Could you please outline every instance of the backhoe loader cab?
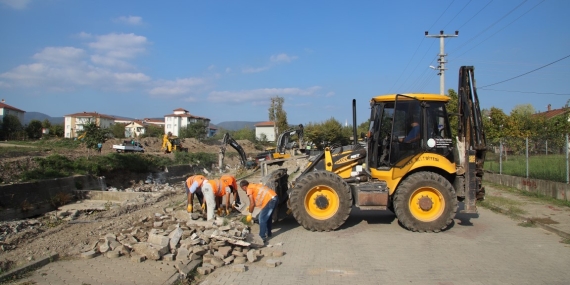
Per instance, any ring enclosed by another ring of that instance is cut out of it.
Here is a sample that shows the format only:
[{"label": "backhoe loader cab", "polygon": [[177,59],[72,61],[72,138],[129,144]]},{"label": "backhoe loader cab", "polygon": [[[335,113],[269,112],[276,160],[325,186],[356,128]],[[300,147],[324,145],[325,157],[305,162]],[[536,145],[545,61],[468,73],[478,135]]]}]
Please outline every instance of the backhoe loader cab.
[{"label": "backhoe loader cab", "polygon": [[[484,189],[481,184],[486,145],[472,67],[460,67],[458,93],[458,126],[450,126],[446,104],[451,99],[447,96],[434,94],[393,94],[374,97],[370,102],[371,113],[369,130],[365,145],[361,144],[355,139],[353,144],[332,149],[327,147],[323,153],[311,159],[303,172],[293,183],[293,187],[288,190],[290,207],[294,216],[304,228],[315,231],[329,231],[340,227],[348,217],[352,207],[356,206],[362,210],[392,210],[402,225],[409,230],[424,232],[438,232],[447,228],[452,222],[458,207],[458,202],[464,202],[464,213],[477,213],[475,202],[484,198]],[[356,138],[356,103],[353,99],[353,138]],[[457,138],[452,138],[451,127],[457,128]]]}]

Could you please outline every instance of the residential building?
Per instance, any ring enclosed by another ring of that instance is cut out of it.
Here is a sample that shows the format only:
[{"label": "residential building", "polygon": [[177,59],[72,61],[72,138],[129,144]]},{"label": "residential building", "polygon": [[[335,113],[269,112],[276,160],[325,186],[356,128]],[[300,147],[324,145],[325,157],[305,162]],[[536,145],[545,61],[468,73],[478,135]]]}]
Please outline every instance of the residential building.
[{"label": "residential building", "polygon": [[101,128],[109,128],[115,124],[115,117],[95,112],[84,112],[80,113],[76,113],[67,115],[64,116],[65,138],[74,138],[78,137],[78,133],[84,130],[84,126],[89,123],[93,122]]},{"label": "residential building", "polygon": [[145,134],[146,130],[146,126],[147,124],[143,121],[139,120],[135,120],[125,125],[125,138],[135,138]]},{"label": "residential building", "polygon": [[208,137],[210,133],[209,129],[210,119],[208,118],[191,115],[187,110],[180,108],[173,110],[174,114],[164,115],[165,133],[171,132],[175,136],[180,136],[181,130],[188,127],[193,124],[200,122],[206,126],[206,133]]},{"label": "residential building", "polygon": [[217,133],[218,129],[218,128],[211,124],[210,123],[208,131],[208,135],[206,136],[211,137],[213,136]]},{"label": "residential building", "polygon": [[21,124],[24,124],[24,117],[25,111],[19,109],[14,107],[7,104],[6,103],[4,99],[3,98],[0,102],[0,122],[2,122],[4,117],[4,116],[11,115],[17,117]]},{"label": "residential building", "polygon": [[255,135],[258,140],[261,140],[263,136],[265,137],[268,142],[275,142],[276,140],[274,127],[275,129],[275,123],[270,121],[265,121],[267,122],[261,122],[254,125],[255,127]]}]

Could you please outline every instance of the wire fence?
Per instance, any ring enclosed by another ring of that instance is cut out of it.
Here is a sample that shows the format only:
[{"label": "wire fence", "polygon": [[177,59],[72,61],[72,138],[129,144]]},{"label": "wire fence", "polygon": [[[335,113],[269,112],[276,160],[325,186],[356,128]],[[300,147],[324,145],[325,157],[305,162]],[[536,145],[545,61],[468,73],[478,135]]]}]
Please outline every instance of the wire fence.
[{"label": "wire fence", "polygon": [[569,134],[563,134],[558,136],[554,135],[548,138],[539,138],[535,137],[521,138],[509,137],[501,138],[496,144],[490,144],[488,150],[485,161],[484,169],[496,173],[522,177],[568,183],[570,182],[569,157]]}]

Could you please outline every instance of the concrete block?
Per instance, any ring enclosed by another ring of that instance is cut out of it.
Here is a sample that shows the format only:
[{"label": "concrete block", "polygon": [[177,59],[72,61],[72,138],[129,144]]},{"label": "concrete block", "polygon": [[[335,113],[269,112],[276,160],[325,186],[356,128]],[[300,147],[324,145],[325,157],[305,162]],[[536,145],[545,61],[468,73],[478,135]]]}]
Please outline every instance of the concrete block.
[{"label": "concrete block", "polygon": [[111,240],[110,242],[109,240],[109,246],[111,250],[114,250],[120,246],[122,246],[122,244],[115,240]]},{"label": "concrete block", "polygon": [[276,267],[280,265],[281,263],[281,261],[273,259],[267,259],[265,263],[267,267]]},{"label": "concrete block", "polygon": [[146,260],[146,257],[142,255],[138,254],[131,254],[130,260],[133,262],[138,263],[140,263]]},{"label": "concrete block", "polygon": [[244,257],[245,255],[244,253],[240,251],[234,251],[236,250],[232,251],[232,255],[238,257]]},{"label": "concrete block", "polygon": [[162,227],[163,223],[163,221],[156,221],[158,222],[154,222],[153,225],[154,228],[158,228]]},{"label": "concrete block", "polygon": [[225,258],[225,256],[218,251],[215,251],[213,254],[214,256],[221,259]]},{"label": "concrete block", "polygon": [[149,243],[155,244],[160,246],[163,247],[165,246],[169,246],[170,240],[171,239],[167,236],[164,236],[160,234],[149,233],[149,235],[147,241]]},{"label": "concrete block", "polygon": [[179,272],[185,279],[188,275],[188,274],[198,267],[198,266],[201,262],[197,260],[194,260],[189,263],[181,269],[180,268]]},{"label": "concrete block", "polygon": [[211,269],[206,267],[198,267],[197,270],[198,273],[202,275],[207,275],[211,273]]},{"label": "concrete block", "polygon": [[99,252],[104,253],[105,253],[110,250],[109,242],[106,240],[104,241],[103,242],[103,243],[99,245]]},{"label": "concrete block", "polygon": [[232,251],[232,247],[228,246],[221,246],[223,247],[219,247],[218,250],[219,253],[222,254],[223,258],[227,257],[229,256],[231,251]]},{"label": "concrete block", "polygon": [[167,254],[163,256],[162,259],[162,260],[169,261],[173,261],[175,257],[174,256],[173,254]]},{"label": "concrete block", "polygon": [[234,264],[231,268],[233,272],[245,272],[247,269],[248,268],[244,265],[246,264]]},{"label": "concrete block", "polygon": [[232,264],[231,263],[235,258],[234,256],[230,256],[228,257],[223,260],[226,265]]},{"label": "concrete block", "polygon": [[169,242],[170,247],[171,249],[175,249],[181,238],[183,233],[183,230],[179,228],[175,228],[168,236],[170,241]]},{"label": "concrete block", "polygon": [[168,245],[163,247],[160,246],[155,244],[142,242],[143,243],[138,243],[134,245],[133,246],[133,250],[139,254],[140,254],[151,260],[158,260],[164,255],[168,253],[169,253],[169,249]]},{"label": "concrete block", "polygon": [[202,258],[204,263],[209,263],[212,258],[214,258],[214,256],[210,254],[204,254]]},{"label": "concrete block", "polygon": [[89,259],[93,258],[97,256],[97,252],[93,250],[92,250],[85,252],[81,253],[81,258],[85,259]]},{"label": "concrete block", "polygon": [[116,235],[115,235],[111,233],[107,233],[105,236],[105,239],[109,241],[116,241],[117,239]]},{"label": "concrete block", "polygon": [[216,270],[215,269],[215,266],[209,263],[204,263],[203,262],[202,267],[208,268],[212,271]]},{"label": "concrete block", "polygon": [[190,253],[190,255],[188,257],[189,260],[198,260],[202,259],[202,256],[198,255],[194,253]]},{"label": "concrete block", "polygon": [[247,260],[246,257],[242,256],[240,257],[236,257],[233,262],[235,263],[233,264],[242,264],[246,263]]},{"label": "concrete block", "polygon": [[275,257],[282,257],[285,253],[286,252],[282,251],[277,250],[273,252],[272,256]]},{"label": "concrete block", "polygon": [[217,268],[221,267],[225,265],[225,262],[221,259],[217,257],[213,257],[210,261],[210,263],[216,267]]},{"label": "concrete block", "polygon": [[109,258],[116,258],[120,257],[120,252],[118,251],[107,251],[105,255]]},{"label": "concrete block", "polygon": [[202,247],[196,246],[192,248],[192,252],[198,255],[203,256],[205,253],[206,255],[206,249]]},{"label": "concrete block", "polygon": [[252,249],[248,251],[246,255],[247,257],[248,262],[252,263],[256,261],[257,260],[257,256],[256,255],[255,250]]},{"label": "concrete block", "polygon": [[188,250],[183,248],[179,248],[176,256],[176,260],[187,260],[190,253]]}]

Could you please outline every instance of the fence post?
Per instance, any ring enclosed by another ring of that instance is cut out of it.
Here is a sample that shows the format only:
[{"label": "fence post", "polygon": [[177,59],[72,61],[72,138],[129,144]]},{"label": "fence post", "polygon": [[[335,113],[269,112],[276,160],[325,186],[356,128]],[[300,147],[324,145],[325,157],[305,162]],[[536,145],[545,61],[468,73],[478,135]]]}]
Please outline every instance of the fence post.
[{"label": "fence post", "polygon": [[[502,138],[500,141],[500,149],[499,147],[500,152],[499,169],[499,174],[502,174],[502,159],[503,151],[503,147]],[[567,160],[568,162],[568,159]]]},{"label": "fence post", "polygon": [[568,184],[570,181],[569,172],[570,174],[569,163],[569,141],[568,132],[566,135],[566,143],[565,147],[566,153],[566,183]]},{"label": "fence post", "polygon": [[565,144],[566,152],[566,184],[570,183],[570,167],[568,167],[568,148],[570,145],[568,145],[568,134],[566,134],[566,146]]},{"label": "fence post", "polygon": [[529,150],[528,141],[528,137],[525,138],[526,144],[526,177],[528,180],[529,176]]}]

